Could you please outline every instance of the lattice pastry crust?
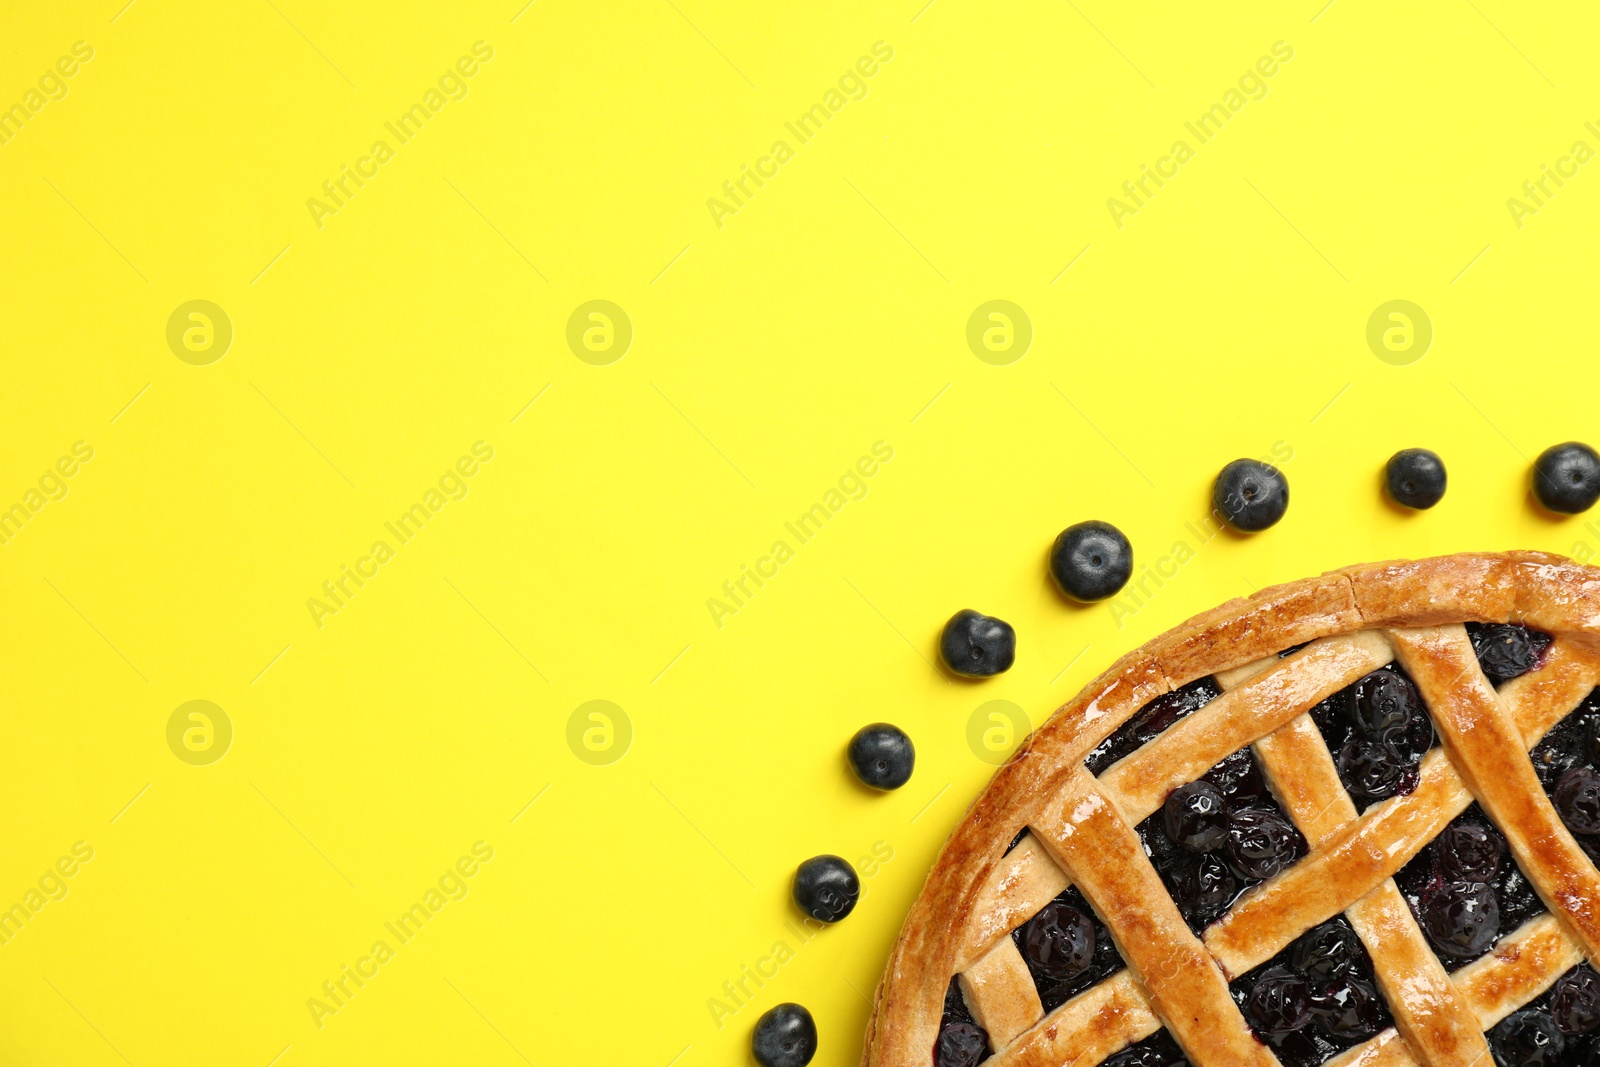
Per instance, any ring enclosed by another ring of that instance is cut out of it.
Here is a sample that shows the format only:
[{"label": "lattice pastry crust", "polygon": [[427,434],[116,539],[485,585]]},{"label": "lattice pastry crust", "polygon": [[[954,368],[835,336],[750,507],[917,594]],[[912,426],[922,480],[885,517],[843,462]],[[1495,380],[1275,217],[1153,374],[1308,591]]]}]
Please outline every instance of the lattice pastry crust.
[{"label": "lattice pastry crust", "polygon": [[[989,1067],[1091,1067],[1165,1025],[1195,1067],[1278,1064],[1233,1003],[1227,982],[1267,961],[1308,929],[1342,913],[1363,941],[1396,1025],[1330,1061],[1341,1067],[1416,1064],[1432,1067],[1492,1063],[1484,1033],[1600,949],[1600,873],[1563,825],[1534,772],[1527,752],[1600,683],[1600,571],[1546,553],[1470,554],[1359,566],[1271,589],[1208,611],[1124,657],[1057,712],[994,777],[945,845],[904,925],[880,987],[866,1040],[863,1067],[930,1067],[951,976],[996,1050]],[[1311,851],[1301,861],[1248,892],[1199,936],[1192,934],[1143,849],[1133,827],[1159,809],[1167,795],[1247,744]],[[1447,975],[1391,877],[1475,800],[1505,835],[1516,861],[1550,910],[1503,938],[1491,954]],[[1416,789],[1358,812],[1307,709],[1380,666],[1397,661],[1420,689],[1442,743],[1424,757]],[[1009,934],[1070,885],[1081,891],[1105,924],[1128,967],[1046,1014],[1027,967]],[[1212,675],[1224,693],[1095,777],[1084,766],[1085,757],[1151,699]],[[1538,669],[1495,689],[1483,675],[1462,623],[1519,623],[1555,636]]]}]

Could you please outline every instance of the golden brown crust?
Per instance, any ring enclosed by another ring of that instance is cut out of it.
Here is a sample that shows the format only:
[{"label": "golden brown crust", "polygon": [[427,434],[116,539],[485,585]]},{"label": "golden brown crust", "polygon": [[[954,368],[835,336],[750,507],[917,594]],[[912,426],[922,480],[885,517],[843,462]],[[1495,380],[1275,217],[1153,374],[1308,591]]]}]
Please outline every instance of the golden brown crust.
[{"label": "golden brown crust", "polygon": [[[1082,758],[1152,698],[1199,677],[1240,668],[1306,641],[1359,631],[1516,620],[1560,635],[1547,672],[1528,677],[1525,702],[1502,693],[1517,729],[1541,733],[1576,703],[1565,699],[1594,674],[1594,657],[1600,654],[1600,572],[1545,553],[1466,554],[1368,565],[1272,588],[1202,614],[1124,657],[1059,710],[992,779],[945,845],[908,917],[880,987],[863,1057],[864,1067],[930,1067],[947,984],[958,967],[1029,916],[1021,909],[973,934],[979,904],[993,901],[1004,848],[1021,827],[1032,825],[1065,794],[1079,790]],[[1442,752],[1425,761],[1423,778],[1420,804],[1381,804],[1330,835],[1314,852],[1342,858],[1320,872],[1325,885],[1293,884],[1299,865],[1256,890],[1208,934],[1205,945],[1230,972],[1262,961],[1262,944],[1278,944],[1382,887],[1398,865],[1389,849],[1399,840],[1412,854],[1438,831],[1441,812],[1464,809],[1473,797]],[[1182,1020],[1187,1005],[1173,987],[1141,989],[1187,1049],[1191,1039],[1209,1043],[1189,1050],[1195,1064],[1273,1062],[1259,1044],[1218,1055],[1238,1033],[1232,1020],[1202,1033]],[[996,1063],[1044,1063],[1025,1049],[1069,1050],[1086,1067],[1121,1045],[1096,1053],[1083,1044],[1060,1045],[1067,1009],[1096,991],[1089,991],[1033,1026]],[[1137,977],[1148,980],[1149,952],[1113,921],[1112,927]],[[1373,1063],[1410,1061],[1403,1038],[1378,1039],[1366,1053]],[[1122,1021],[1139,1014],[1126,994],[1105,1010]],[[1051,834],[1042,841],[1061,861],[1073,847]],[[1150,900],[1131,905],[1112,894],[1105,908],[1139,907],[1152,922]],[[1103,906],[1081,873],[1072,876],[1098,910]],[[1562,896],[1555,904],[1581,911],[1591,902]],[[1133,1041],[1142,1023],[1112,1028]]]}]

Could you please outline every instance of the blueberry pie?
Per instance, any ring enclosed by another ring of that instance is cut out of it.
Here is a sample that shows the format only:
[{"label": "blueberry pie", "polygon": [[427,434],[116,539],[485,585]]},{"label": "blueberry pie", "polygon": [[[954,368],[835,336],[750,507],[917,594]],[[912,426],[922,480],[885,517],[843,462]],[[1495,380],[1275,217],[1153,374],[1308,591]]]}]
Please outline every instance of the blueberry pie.
[{"label": "blueberry pie", "polygon": [[863,1067],[1207,1067],[1600,1064],[1600,869],[1600,571],[1543,553],[1461,555],[1357,567],[1269,590],[1205,613],[1123,658],[1052,717],[998,772],[947,842],[905,924],[879,989],[866,1040]]}]

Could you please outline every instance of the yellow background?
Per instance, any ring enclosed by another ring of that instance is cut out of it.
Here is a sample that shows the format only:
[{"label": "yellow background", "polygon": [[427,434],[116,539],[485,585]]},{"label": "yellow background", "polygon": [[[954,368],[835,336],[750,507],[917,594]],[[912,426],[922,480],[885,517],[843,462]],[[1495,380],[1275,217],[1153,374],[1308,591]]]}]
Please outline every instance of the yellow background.
[{"label": "yellow background", "polygon": [[[1123,651],[1226,597],[1355,561],[1462,550],[1600,545],[1583,520],[1542,517],[1525,500],[1529,459],[1552,442],[1596,438],[1593,265],[1600,177],[1590,163],[1519,229],[1505,203],[1600,119],[1590,9],[1471,0],[1406,6],[1347,0],[1154,9],[1109,3],[831,2],[793,7],[672,0],[414,5],[110,1],[4,6],[0,105],[15,103],[79,39],[95,54],[0,152],[4,230],[0,506],[10,507],[78,440],[95,454],[0,552],[0,644],[5,651],[0,907],[19,901],[77,840],[95,854],[0,952],[0,1062],[8,1064],[745,1063],[754,1018],[782,999],[808,1004],[822,1033],[817,1064],[852,1064],[887,950],[939,844],[991,771],[965,742],[972,709],[1005,698],[1039,720]],[[1091,516],[1118,523],[1152,563],[1204,515],[1211,476],[1229,458],[1266,455],[1277,441],[1292,447],[1290,513],[1269,533],[1210,541],[1131,619],[1066,605],[1045,580],[1044,551],[1060,527]],[[469,485],[320,629],[305,604],[480,439],[495,449]],[[1120,230],[1105,205],[1281,39],[1295,57]],[[314,1024],[308,1003],[480,839],[495,857],[337,1013]],[[706,606],[879,440],[895,458],[720,629]],[[858,859],[880,840],[894,852],[849,920],[801,945],[786,894],[795,863],[820,851]],[[880,40],[894,57],[720,229],[705,205]],[[480,39],[495,55],[320,229],[306,205]],[[929,665],[941,621],[967,605],[1012,621],[1020,637],[1015,669],[984,684],[952,683]],[[898,793],[871,796],[848,777],[841,750],[855,728],[884,718],[916,741],[916,776]],[[1405,516],[1379,499],[1381,462],[1418,444],[1445,456],[1451,490],[1435,511]],[[1420,362],[1389,366],[1366,347],[1367,316],[1391,298],[1426,308],[1436,337]],[[966,347],[967,316],[990,298],[1025,308],[1035,340],[1019,362],[992,367]],[[566,346],[567,317],[592,298],[624,307],[635,337],[619,362],[590,366]],[[225,308],[235,337],[221,361],[193,367],[167,348],[167,318],[192,298]],[[191,767],[167,747],[168,717],[195,698],[224,708],[235,736],[220,762]],[[624,708],[634,739],[620,762],[589,766],[567,747],[568,716],[594,698]],[[719,1029],[706,1003],[782,939],[795,956]]]}]

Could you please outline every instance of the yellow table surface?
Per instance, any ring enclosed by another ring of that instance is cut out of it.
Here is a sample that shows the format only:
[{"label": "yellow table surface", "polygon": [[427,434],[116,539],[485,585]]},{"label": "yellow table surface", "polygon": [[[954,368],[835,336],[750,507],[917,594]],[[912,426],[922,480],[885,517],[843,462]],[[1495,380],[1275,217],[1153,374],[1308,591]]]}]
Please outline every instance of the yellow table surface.
[{"label": "yellow table surface", "polygon": [[[755,1017],[784,999],[808,1004],[822,1033],[817,1064],[852,1064],[887,951],[939,845],[992,770],[967,734],[979,706],[1004,700],[1037,723],[1118,655],[1223,598],[1360,560],[1518,547],[1592,554],[1600,523],[1539,515],[1525,498],[1530,459],[1553,442],[1596,438],[1594,254],[1600,178],[1594,11],[1578,4],[1302,2],[1149,9],[1090,0],[992,5],[950,0],[769,6],[686,1],[403,4],[101,2],[5,5],[0,45],[3,343],[0,564],[5,682],[0,858],[0,1060],[6,1064],[745,1064]],[[1157,575],[1138,602],[1071,608],[1047,584],[1043,555],[1058,529],[1091,516],[1117,523]],[[1235,456],[1277,457],[1294,487],[1287,519],[1256,538],[1198,536],[1214,471]],[[1020,635],[1015,669],[984,684],[952,684],[931,664],[939,624],[967,606],[1009,619]],[[824,851],[859,861],[874,855],[855,914],[807,939],[787,895],[796,862]],[[916,739],[916,776],[898,793],[871,795],[847,775],[844,742],[873,720],[896,721]],[[1407,445],[1442,453],[1451,489],[1433,512],[1403,515],[1378,495],[1382,461]]]}]

